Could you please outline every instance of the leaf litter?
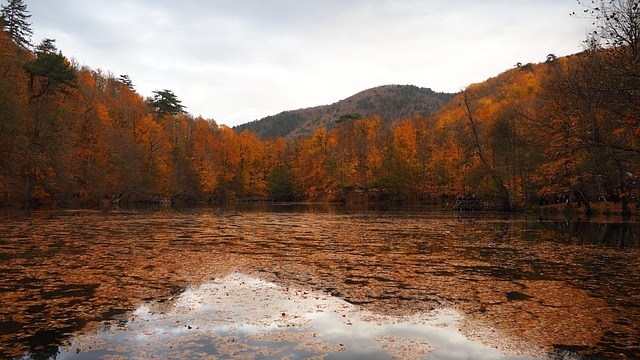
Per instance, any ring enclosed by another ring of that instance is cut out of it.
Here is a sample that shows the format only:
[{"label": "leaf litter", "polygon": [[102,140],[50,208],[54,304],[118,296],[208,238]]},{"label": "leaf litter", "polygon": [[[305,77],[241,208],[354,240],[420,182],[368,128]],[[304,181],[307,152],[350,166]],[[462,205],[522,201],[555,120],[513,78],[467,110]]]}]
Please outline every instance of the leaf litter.
[{"label": "leaf litter", "polygon": [[[455,309],[461,316],[457,326],[467,337],[510,354],[543,354],[559,349],[561,358],[574,353],[612,358],[640,357],[640,258],[636,236],[623,249],[587,242],[583,239],[540,228],[536,222],[414,214],[375,214],[236,212],[196,210],[192,212],[143,213],[98,213],[50,218],[24,226],[4,226],[0,241],[0,273],[0,318],[0,357],[18,357],[32,353],[56,354],[58,344],[68,343],[79,330],[100,329],[103,319],[114,319],[108,327],[113,331],[136,323],[126,315],[144,303],[151,308],[150,313],[192,312],[191,308],[173,309],[178,298],[201,285],[220,282],[235,271],[289,291],[290,295],[305,299],[337,298],[371,315],[363,316],[372,323],[432,312],[437,309]],[[288,325],[287,332],[310,325],[285,309],[274,309],[275,313],[263,314],[257,320]],[[257,339],[224,342],[226,334],[217,332],[226,354],[234,352],[246,353],[241,345]],[[198,338],[187,339],[200,356],[219,356]],[[233,320],[234,313],[218,307],[212,312],[222,320]],[[252,293],[250,311],[256,313],[265,301]],[[317,303],[314,314],[332,314],[325,305]],[[149,326],[146,335],[150,339],[163,333]],[[183,321],[165,329],[186,325],[184,331],[197,329]],[[354,346],[338,341],[347,347],[336,354],[350,354]],[[355,322],[348,318],[344,324],[353,331]],[[275,342],[290,349],[289,343]],[[182,240],[187,231],[190,240]],[[274,358],[288,357],[279,353]]]},{"label": "leaf litter", "polygon": [[462,316],[453,309],[439,309],[426,313],[403,316],[382,315],[367,311],[329,295],[281,286],[236,271],[226,276],[187,290],[169,302],[149,302],[138,307],[124,324],[114,325],[77,336],[64,348],[58,359],[113,356],[186,358],[206,356],[240,359],[271,358],[324,358],[328,356],[347,359],[359,355],[374,359],[422,359],[430,355],[479,357],[488,358],[502,358],[506,355],[498,350],[468,339],[457,330]]}]

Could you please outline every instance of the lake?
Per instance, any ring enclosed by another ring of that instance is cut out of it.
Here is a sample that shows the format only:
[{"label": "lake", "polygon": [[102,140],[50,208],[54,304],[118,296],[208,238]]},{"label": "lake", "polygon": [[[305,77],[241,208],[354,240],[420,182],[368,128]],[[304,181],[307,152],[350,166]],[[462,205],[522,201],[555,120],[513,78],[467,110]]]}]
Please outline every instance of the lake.
[{"label": "lake", "polygon": [[640,225],[611,219],[600,221],[543,220],[492,214],[397,210],[391,211],[352,210],[326,205],[264,205],[245,208],[41,211],[27,215],[7,212],[0,217],[0,358],[33,359],[83,359],[125,357],[278,359],[283,358],[421,358],[432,359],[543,358],[588,359],[607,358],[640,358]]}]

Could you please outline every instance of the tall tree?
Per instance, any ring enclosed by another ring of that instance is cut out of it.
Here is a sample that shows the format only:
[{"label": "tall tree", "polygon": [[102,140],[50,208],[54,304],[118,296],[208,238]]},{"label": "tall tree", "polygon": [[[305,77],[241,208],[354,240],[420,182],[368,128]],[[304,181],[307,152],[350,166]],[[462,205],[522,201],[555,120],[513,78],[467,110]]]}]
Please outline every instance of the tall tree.
[{"label": "tall tree", "polygon": [[153,91],[154,95],[150,102],[160,116],[168,114],[172,115],[176,115],[184,112],[185,108],[182,103],[174,93],[170,90],[165,89],[163,90],[157,90]]},{"label": "tall tree", "polygon": [[593,107],[598,111],[607,113],[606,123],[613,127],[616,136],[606,138],[607,133],[598,132],[589,140],[596,146],[609,148],[631,153],[640,154],[639,134],[637,128],[640,105],[638,94],[640,90],[640,0],[611,0],[602,2],[597,6],[586,6],[585,12],[594,19],[595,28],[587,40],[589,48],[586,53],[588,61],[583,62],[580,70],[589,74],[595,81],[591,92],[586,95],[599,101]]},{"label": "tall tree", "polygon": [[378,191],[378,200],[396,202],[400,202],[410,200],[412,191],[415,189],[414,177],[412,171],[410,161],[403,152],[404,149],[398,149],[392,144],[386,147],[384,155],[380,167],[376,169],[376,179],[372,184]]},{"label": "tall tree", "polygon": [[65,202],[63,196],[71,193],[72,184],[69,159],[73,156],[69,155],[71,147],[69,139],[71,135],[69,126],[72,119],[70,105],[66,98],[73,98],[73,91],[77,84],[77,74],[66,59],[57,49],[54,44],[54,40],[46,39],[37,47],[35,58],[26,62],[23,66],[29,77],[27,95],[29,106],[29,119],[25,122],[24,145],[21,152],[23,159],[24,199],[25,206],[30,206],[35,199],[46,197],[58,203]]},{"label": "tall tree", "polygon": [[36,58],[26,63],[24,67],[30,77],[29,86],[30,95],[29,102],[36,99],[47,93],[58,91],[65,93],[70,89],[76,86],[77,78],[76,72],[71,66],[65,57],[58,50],[55,45],[55,40],[46,38],[36,47]]},{"label": "tall tree", "polygon": [[510,190],[505,184],[501,174],[490,161],[486,153],[485,147],[482,143],[479,133],[478,124],[471,108],[470,101],[469,90],[463,92],[463,96],[464,106],[467,112],[469,129],[471,134],[472,142],[475,147],[476,153],[484,168],[491,178],[501,197],[503,210],[508,211],[513,210],[513,204]]},{"label": "tall tree", "polygon": [[[640,102],[637,97],[640,90],[640,0],[610,0],[586,3],[582,1],[577,1],[585,6],[584,13],[594,21],[594,29],[586,40],[588,48],[579,58],[575,68],[565,76],[550,80],[551,87],[566,89],[561,96],[573,99],[565,102],[564,116],[572,114],[576,122],[572,136],[576,138],[581,146],[589,151],[591,163],[599,166],[593,170],[602,169],[607,165],[616,170],[595,172],[600,177],[607,178],[617,173],[618,185],[616,190],[624,194],[630,190],[640,169],[637,165],[640,161]],[[623,213],[630,214],[631,209],[623,202]]]},{"label": "tall tree", "polygon": [[21,71],[18,59],[25,54],[20,54],[19,47],[14,43],[6,32],[0,31],[0,203],[9,203],[14,194],[14,186],[17,181],[16,170],[19,164],[16,160],[16,149],[20,142],[18,137],[25,123],[24,119],[25,109],[22,102],[26,84],[25,73]]},{"label": "tall tree", "polygon": [[32,16],[28,12],[26,4],[21,0],[8,0],[7,4],[2,6],[0,10],[0,16],[4,25],[4,29],[17,44],[24,48],[28,48],[32,46],[31,41],[31,37],[33,34],[32,25],[26,21]]},{"label": "tall tree", "polygon": [[587,43],[591,44],[595,43],[608,48],[615,48],[629,53],[631,61],[637,64],[640,60],[640,0],[613,0],[601,1],[596,4],[594,0],[590,0],[590,5],[587,1],[581,0],[577,2],[585,6],[584,12],[588,16],[593,19],[593,24],[596,28],[591,33]]}]

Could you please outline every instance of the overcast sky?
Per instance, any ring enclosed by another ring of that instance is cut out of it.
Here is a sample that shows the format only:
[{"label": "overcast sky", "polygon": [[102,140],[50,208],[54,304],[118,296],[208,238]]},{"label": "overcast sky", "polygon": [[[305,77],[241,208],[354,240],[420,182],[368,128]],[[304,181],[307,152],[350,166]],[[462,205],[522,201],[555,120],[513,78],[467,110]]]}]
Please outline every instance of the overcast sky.
[{"label": "overcast sky", "polygon": [[589,24],[588,20],[572,18],[569,14],[582,9],[576,0],[57,0],[24,0],[30,12],[37,44],[42,38],[53,38],[64,55],[92,68],[118,75],[128,74],[140,95],[149,96],[153,90],[170,89],[180,98],[190,114],[207,118],[231,126],[289,110],[333,103],[368,88],[390,84],[409,84],[431,88],[436,91],[456,92],[472,83],[483,81],[513,67],[516,63],[541,62],[551,53],[562,56],[581,51]]}]

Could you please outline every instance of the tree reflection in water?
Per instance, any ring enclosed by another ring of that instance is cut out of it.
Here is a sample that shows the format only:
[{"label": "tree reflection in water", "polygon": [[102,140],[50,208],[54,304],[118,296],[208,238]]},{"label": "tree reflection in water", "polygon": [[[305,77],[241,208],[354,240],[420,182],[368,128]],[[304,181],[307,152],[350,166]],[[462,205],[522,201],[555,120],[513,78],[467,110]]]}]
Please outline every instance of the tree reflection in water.
[{"label": "tree reflection in water", "polygon": [[540,221],[539,226],[544,229],[554,230],[559,232],[568,236],[565,240],[581,245],[601,245],[609,247],[626,248],[640,248],[640,225],[636,223],[622,222],[602,222],[580,221]]},{"label": "tree reflection in water", "polygon": [[[613,358],[640,356],[640,313],[640,274],[637,225],[599,225],[567,225],[581,231],[567,233],[563,224],[484,216],[459,217],[455,214],[404,212],[357,212],[325,210],[302,211],[298,209],[260,210],[201,209],[180,211],[78,212],[41,212],[26,220],[5,217],[0,225],[0,358],[23,356],[46,359],[79,330],[92,330],[107,320],[136,309],[142,302],[177,297],[182,289],[222,278],[235,270],[286,287],[334,295],[364,310],[383,315],[403,316],[445,307],[456,308],[467,320],[460,323],[463,334],[503,348],[500,338],[509,338],[522,351],[533,348]],[[622,234],[618,240],[604,234]],[[598,226],[610,229],[598,234]]]}]

